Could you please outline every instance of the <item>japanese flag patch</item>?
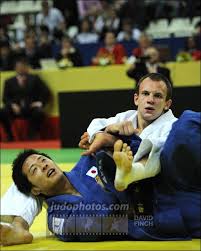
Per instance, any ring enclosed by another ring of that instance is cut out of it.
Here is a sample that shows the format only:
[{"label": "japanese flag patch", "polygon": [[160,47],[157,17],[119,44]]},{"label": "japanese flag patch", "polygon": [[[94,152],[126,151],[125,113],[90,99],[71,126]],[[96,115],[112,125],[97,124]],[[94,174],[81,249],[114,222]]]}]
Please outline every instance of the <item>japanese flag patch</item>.
[{"label": "japanese flag patch", "polygon": [[88,173],[87,171],[86,175],[91,177],[94,178],[98,175],[97,167],[93,166],[88,170]]}]

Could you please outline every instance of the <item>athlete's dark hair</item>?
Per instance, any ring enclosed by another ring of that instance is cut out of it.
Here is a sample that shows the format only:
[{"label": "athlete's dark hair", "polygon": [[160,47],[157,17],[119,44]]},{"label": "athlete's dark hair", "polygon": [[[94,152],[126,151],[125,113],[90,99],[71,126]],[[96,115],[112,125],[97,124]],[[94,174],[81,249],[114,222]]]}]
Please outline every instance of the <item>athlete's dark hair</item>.
[{"label": "athlete's dark hair", "polygon": [[18,155],[14,160],[12,164],[12,177],[15,184],[19,190],[21,192],[25,194],[30,194],[32,186],[32,184],[28,181],[27,177],[23,174],[22,169],[22,167],[26,159],[31,155],[35,154],[39,154],[51,159],[49,156],[44,153],[31,149],[27,150],[23,150],[25,151],[19,153]]},{"label": "athlete's dark hair", "polygon": [[166,100],[167,100],[171,99],[172,95],[172,85],[170,81],[163,75],[159,73],[150,73],[148,74],[147,74],[140,79],[136,87],[135,91],[138,95],[139,93],[140,85],[143,81],[144,80],[147,78],[149,78],[154,81],[163,81],[165,84],[167,88],[167,95]]}]

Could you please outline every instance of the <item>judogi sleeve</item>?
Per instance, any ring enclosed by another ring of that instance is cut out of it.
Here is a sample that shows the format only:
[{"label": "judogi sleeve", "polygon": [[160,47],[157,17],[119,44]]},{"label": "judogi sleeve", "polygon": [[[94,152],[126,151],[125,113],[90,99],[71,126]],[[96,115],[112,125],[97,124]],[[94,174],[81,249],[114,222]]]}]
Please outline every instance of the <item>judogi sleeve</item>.
[{"label": "judogi sleeve", "polygon": [[101,131],[103,129],[109,125],[116,123],[117,123],[128,120],[132,120],[133,116],[134,115],[136,111],[132,110],[130,110],[128,111],[116,114],[114,117],[106,118],[97,118],[93,120],[92,121],[87,129],[87,131],[90,137],[89,142],[90,143],[92,142],[96,133]]},{"label": "judogi sleeve", "polygon": [[33,222],[35,217],[40,213],[42,206],[42,200],[39,199],[31,196],[27,196],[23,194],[19,191],[14,183],[9,187],[9,188],[2,198],[1,201],[1,216],[19,216],[23,218],[29,225],[30,227]]}]

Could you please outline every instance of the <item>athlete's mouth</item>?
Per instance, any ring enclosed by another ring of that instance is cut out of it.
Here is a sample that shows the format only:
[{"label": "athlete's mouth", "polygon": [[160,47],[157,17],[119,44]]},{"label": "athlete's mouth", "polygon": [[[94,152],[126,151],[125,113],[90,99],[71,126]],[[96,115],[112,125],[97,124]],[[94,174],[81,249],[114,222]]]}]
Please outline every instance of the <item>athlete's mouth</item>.
[{"label": "athlete's mouth", "polygon": [[156,110],[152,107],[146,107],[145,110],[152,111]]},{"label": "athlete's mouth", "polygon": [[55,169],[51,168],[52,169],[49,169],[47,173],[47,177],[50,177],[54,172],[55,174]]}]

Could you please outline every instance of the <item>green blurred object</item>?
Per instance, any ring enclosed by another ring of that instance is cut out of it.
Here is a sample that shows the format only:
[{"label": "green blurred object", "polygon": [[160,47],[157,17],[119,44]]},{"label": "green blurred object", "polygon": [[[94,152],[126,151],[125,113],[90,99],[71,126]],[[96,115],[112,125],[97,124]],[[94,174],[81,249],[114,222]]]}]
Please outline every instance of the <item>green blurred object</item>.
[{"label": "green blurred object", "polygon": [[[65,149],[36,149],[40,152],[43,152],[50,156],[55,162],[61,163],[76,162],[80,159],[82,150],[78,148],[67,148]],[[22,151],[21,149],[17,149],[15,150],[11,149],[5,150],[6,149],[1,149],[0,152],[0,164],[11,164],[18,153]]]},{"label": "green blurred object", "polygon": [[178,53],[176,57],[176,61],[178,62],[182,62],[193,61],[193,59],[190,53],[183,51],[182,51]]},{"label": "green blurred object", "polygon": [[57,64],[60,69],[65,69],[69,67],[72,67],[73,65],[73,63],[69,60],[65,58],[63,59],[61,59]]}]

